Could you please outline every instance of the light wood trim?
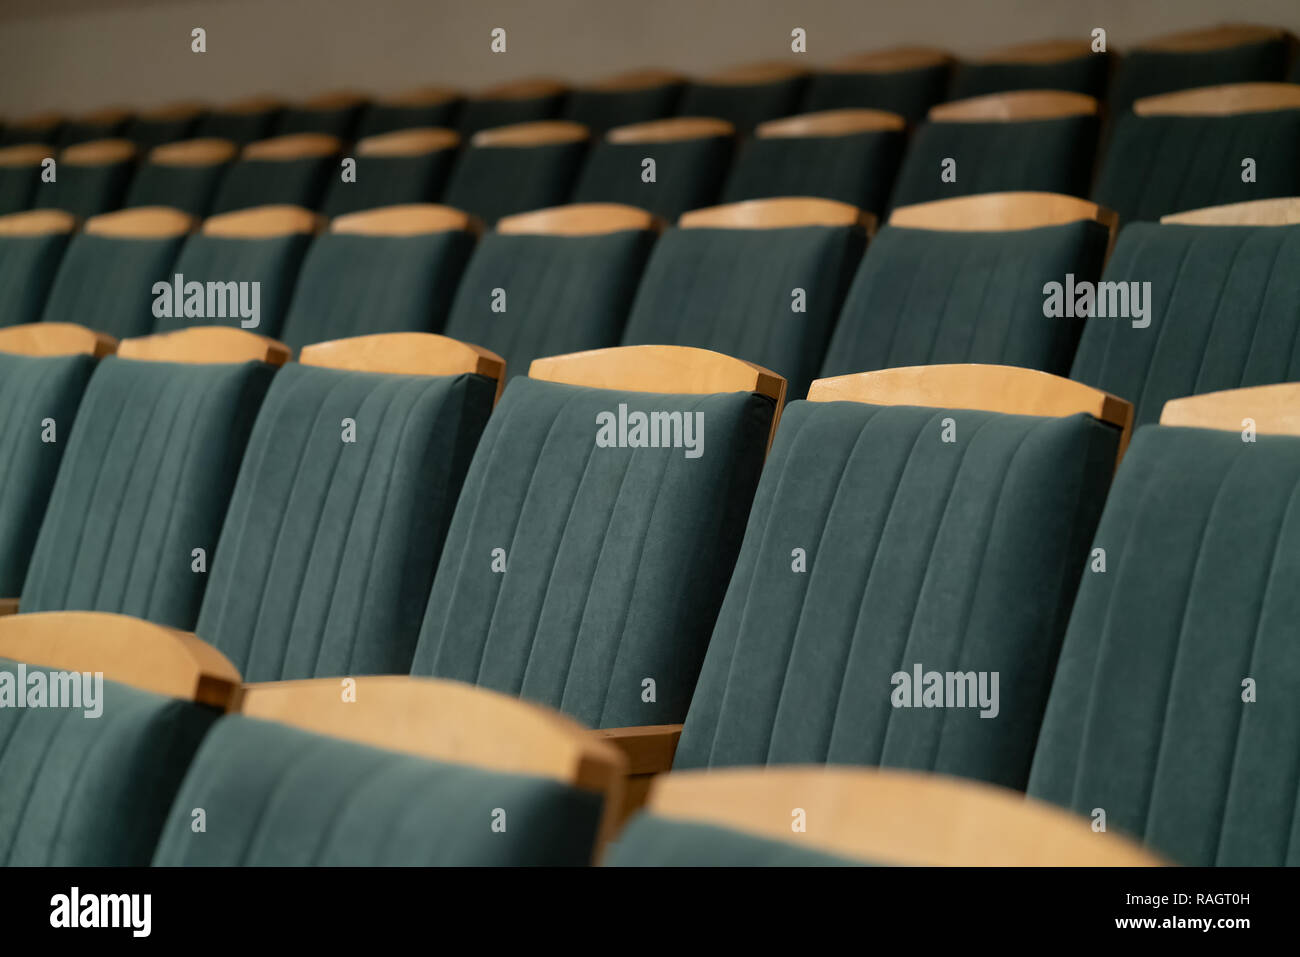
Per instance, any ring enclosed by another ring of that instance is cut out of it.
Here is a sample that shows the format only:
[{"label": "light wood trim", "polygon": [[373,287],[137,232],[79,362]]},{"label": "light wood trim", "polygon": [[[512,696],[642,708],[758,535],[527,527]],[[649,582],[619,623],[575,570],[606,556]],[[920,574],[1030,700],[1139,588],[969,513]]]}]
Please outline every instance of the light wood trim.
[{"label": "light wood trim", "polygon": [[814,112],[762,122],[755,129],[755,135],[761,138],[795,138],[851,135],[864,132],[901,131],[906,128],[906,120],[902,116],[882,110],[849,108]]},{"label": "light wood trim", "polygon": [[588,92],[606,92],[611,93],[660,88],[685,83],[687,77],[677,72],[652,68],[624,72],[579,85],[577,89]]},{"label": "light wood trim", "polygon": [[1093,97],[1073,92],[1050,90],[1028,90],[997,93],[937,104],[928,113],[929,120],[936,122],[1014,122],[1053,119],[1074,116],[1097,115],[1099,108],[1098,101]]},{"label": "light wood trim", "polygon": [[452,207],[436,204],[400,204],[345,214],[332,219],[329,232],[362,235],[387,236],[407,236],[449,231],[465,231],[477,233],[481,230],[481,223],[468,213]]},{"label": "light wood trim", "polygon": [[114,337],[73,323],[53,322],[35,322],[0,328],[0,352],[42,357],[87,354],[97,358],[112,354],[117,350],[118,342]]},{"label": "light wood trim", "polygon": [[473,134],[470,144],[475,147],[530,147],[554,144],[585,141],[591,136],[588,128],[581,124],[565,120],[541,120],[485,129]]},{"label": "light wood trim", "polygon": [[369,99],[363,94],[355,91],[341,90],[321,94],[291,105],[295,109],[315,111],[332,111],[359,107],[365,105]]},{"label": "light wood trim", "polygon": [[771,84],[805,76],[810,72],[804,67],[782,61],[764,61],[733,66],[698,78],[693,81],[699,85],[720,86],[755,86]]},{"label": "light wood trim", "polygon": [[413,332],[397,332],[366,335],[328,341],[304,346],[300,353],[299,364],[346,370],[403,375],[450,376],[468,373],[480,375],[495,380],[499,387],[505,377],[505,361],[497,354],[481,347],[437,334]]},{"label": "light wood trim", "polygon": [[198,118],[206,109],[205,105],[196,101],[179,101],[136,113],[136,120],[148,122],[163,122]]},{"label": "light wood trim", "polygon": [[127,238],[166,238],[185,235],[194,230],[198,222],[197,218],[178,209],[162,206],[130,208],[101,214],[87,219],[82,230],[87,234]]},{"label": "light wood trim", "polygon": [[534,77],[515,80],[493,85],[471,95],[471,100],[523,100],[562,95],[568,91],[568,84],[561,80],[549,77]]},{"label": "light wood trim", "polygon": [[279,367],[290,359],[290,350],[279,341],[238,328],[221,326],[195,326],[186,329],[126,339],[119,344],[117,355],[122,358],[143,361],[162,361],[195,364],[241,363],[249,361],[260,361]]},{"label": "light wood trim", "polygon": [[95,165],[106,165],[130,161],[137,155],[137,148],[133,142],[123,139],[100,139],[70,146],[63,150],[59,161],[66,164],[90,166]]},{"label": "light wood trim", "polygon": [[16,598],[0,598],[0,618],[18,613],[20,599]]},{"label": "light wood trim", "polygon": [[948,51],[937,48],[920,46],[906,46],[849,55],[837,60],[824,69],[827,73],[895,73],[936,67],[954,63],[954,57]]},{"label": "light wood trim", "polygon": [[1246,225],[1251,226],[1269,226],[1290,225],[1300,223],[1300,197],[1263,199],[1203,208],[1165,215],[1160,218],[1160,223],[1214,226]]},{"label": "light wood trim", "polygon": [[35,666],[61,670],[102,672],[106,679],[165,696],[175,697],[226,710],[238,699],[241,678],[233,665],[220,651],[190,633],[124,615],[90,612],[48,612],[16,615],[0,618],[0,657]]},{"label": "light wood trim", "polygon": [[0,148],[0,167],[12,167],[32,165],[39,165],[46,159],[54,156],[57,151],[53,148],[43,144],[28,143]]},{"label": "light wood trim", "polygon": [[590,733],[620,749],[627,762],[628,775],[664,773],[670,770],[683,728],[683,724],[665,724],[663,725],[633,726],[617,728],[597,729]]},{"label": "light wood trim", "polygon": [[635,207],[612,203],[576,203],[511,215],[499,220],[495,228],[499,234],[533,234],[571,236],[596,235],[628,230],[659,230],[663,224],[652,213]]},{"label": "light wood trim", "polygon": [[236,143],[219,138],[199,138],[163,144],[155,147],[148,154],[149,162],[164,165],[189,166],[204,166],[221,164],[233,160],[240,150]]},{"label": "light wood trim", "polygon": [[388,132],[366,137],[358,141],[355,148],[358,156],[393,157],[416,156],[456,148],[460,143],[460,135],[454,130],[432,127],[422,127]]},{"label": "light wood trim", "polygon": [[69,233],[75,231],[77,224],[77,217],[70,213],[56,209],[37,209],[0,216],[0,237],[26,237],[59,233]]},{"label": "light wood trim", "polygon": [[9,129],[19,129],[37,131],[48,131],[65,121],[65,116],[55,112],[47,111],[19,117],[6,124]]},{"label": "light wood trim", "polygon": [[780,197],[742,201],[690,211],[679,216],[678,226],[684,228],[769,229],[810,226],[860,226],[870,231],[874,229],[875,217],[870,213],[846,203],[817,197]]},{"label": "light wood trim", "polygon": [[1300,109],[1300,84],[1267,82],[1227,84],[1191,89],[1137,99],[1133,105],[1134,112],[1140,116],[1223,116],[1244,113]]},{"label": "light wood trim", "polygon": [[340,139],[330,135],[319,133],[297,133],[273,137],[251,143],[244,147],[241,155],[241,159],[254,160],[286,161],[307,158],[330,156],[341,152],[342,146]]},{"label": "light wood trim", "polygon": [[201,231],[205,235],[229,238],[266,238],[298,233],[312,234],[320,230],[324,221],[321,216],[301,207],[281,204],[272,204],[215,215],[204,220]]},{"label": "light wood trim", "polygon": [[728,121],[710,117],[675,117],[614,127],[606,133],[606,138],[610,143],[621,144],[672,142],[713,137],[729,137],[735,135],[735,126]]},{"label": "light wood trim", "polygon": [[1257,433],[1300,436],[1300,383],[1281,383],[1206,393],[1170,400],[1165,403],[1159,420],[1161,425],[1213,429],[1242,432],[1244,419],[1253,419]]},{"label": "light wood trim", "polygon": [[236,100],[213,108],[212,112],[216,114],[239,115],[249,115],[274,111],[285,108],[284,102],[278,98],[267,95],[257,95]]},{"label": "light wood trim", "polygon": [[1178,53],[1203,52],[1264,42],[1287,37],[1287,32],[1281,28],[1247,24],[1221,24],[1214,27],[1174,33],[1149,40],[1139,45],[1136,49],[1145,52],[1171,52]]},{"label": "light wood trim", "polygon": [[[871,863],[928,866],[1160,866],[1166,862],[1120,834],[1093,831],[1089,820],[1020,793],[973,780],[895,769],[796,766],[792,767],[739,768],[673,773],[654,780],[647,805],[654,815],[731,829],[794,846]],[[793,809],[805,811],[807,832],[792,832]]]},{"label": "light wood trim", "polygon": [[93,125],[102,125],[109,126],[124,123],[131,117],[131,112],[125,108],[113,106],[96,109],[73,117],[72,122]]},{"label": "light wood trim", "polygon": [[431,86],[402,91],[377,97],[373,102],[379,106],[406,108],[416,108],[441,105],[458,100],[463,94],[455,88],[438,86]]},{"label": "light wood trim", "polygon": [[972,59],[968,62],[977,65],[996,65],[1001,64],[1024,65],[1037,65],[1064,62],[1094,55],[1090,40],[1070,39],[1057,39],[1016,44],[996,49]]},{"label": "light wood trim", "polygon": [[978,194],[920,203],[896,208],[890,215],[889,225],[910,228],[951,231],[1011,231],[1058,225],[1083,220],[1095,221],[1106,227],[1113,236],[1118,226],[1118,213],[1090,201],[1062,194],[1026,191]]}]

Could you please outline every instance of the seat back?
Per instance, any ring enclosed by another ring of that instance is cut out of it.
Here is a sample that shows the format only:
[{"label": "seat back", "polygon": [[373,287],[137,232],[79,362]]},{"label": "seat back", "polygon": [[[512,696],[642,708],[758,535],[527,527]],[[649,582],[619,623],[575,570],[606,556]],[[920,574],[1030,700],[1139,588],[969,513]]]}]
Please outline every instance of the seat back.
[{"label": "seat back", "polygon": [[363,108],[356,130],[356,138],[360,140],[398,131],[417,129],[450,127],[463,102],[461,94],[456,90],[444,87],[427,87],[375,98]]},{"label": "seat back", "polygon": [[478,92],[467,97],[458,112],[457,129],[466,139],[485,129],[549,120],[558,117],[563,107],[568,87],[562,82],[548,78],[530,78],[504,83]]},{"label": "seat back", "polygon": [[809,77],[800,107],[801,112],[816,112],[845,109],[870,109],[891,112],[905,117],[910,124],[922,120],[931,106],[945,99],[953,57],[944,50],[914,47],[890,49],[845,57],[815,72]]},{"label": "seat back", "polygon": [[169,206],[196,216],[205,216],[210,209],[218,188],[239,148],[232,141],[215,139],[194,139],[169,143],[154,147],[133,178],[124,203],[126,207],[149,206]]},{"label": "seat back", "polygon": [[693,79],[688,82],[678,103],[678,115],[694,117],[717,117],[730,122],[742,135],[746,135],[764,121],[797,113],[807,76],[806,71],[785,63],[773,62],[749,64],[721,71],[708,76]]},{"label": "seat back", "polygon": [[452,168],[460,138],[454,130],[425,127],[408,129],[371,136],[359,141],[353,151],[356,164],[354,179],[332,178],[320,208],[329,217],[392,205],[434,202],[440,195]]},{"label": "seat back", "polygon": [[597,136],[615,127],[648,122],[672,116],[685,84],[685,78],[679,74],[661,70],[639,70],[624,73],[575,88],[568,94],[563,113],[564,118],[584,125]]},{"label": "seat back", "polygon": [[322,134],[334,137],[345,142],[351,139],[356,125],[366,106],[365,96],[349,91],[337,91],[286,106],[278,116],[274,128],[276,137],[299,134]]},{"label": "seat back", "polygon": [[56,144],[63,148],[84,143],[120,137],[124,132],[131,117],[129,111],[115,107],[108,107],[70,118],[61,124]]},{"label": "seat back", "polygon": [[590,135],[585,127],[566,121],[540,121],[482,130],[474,134],[467,147],[459,156],[444,193],[443,202],[472,213],[490,226],[506,215],[558,205],[567,199],[579,172]]},{"label": "seat back", "polygon": [[315,209],[322,198],[332,176],[342,176],[338,158],[342,145],[338,138],[322,133],[299,133],[280,136],[247,144],[221,180],[210,209],[215,214],[273,204],[295,205],[308,209]]},{"label": "seat back", "polygon": [[214,108],[199,119],[192,134],[195,138],[213,138],[231,141],[242,146],[271,136],[277,115],[283,106],[279,101],[265,97],[253,97]]},{"label": "seat back", "polygon": [[46,112],[22,117],[6,122],[0,130],[0,146],[6,146],[37,144],[47,144],[52,147],[58,145],[60,130],[66,119],[62,115],[51,112]]},{"label": "seat back", "polygon": [[121,206],[134,171],[137,150],[132,142],[122,139],[99,139],[64,148],[57,157],[57,180],[40,184],[34,203],[36,208],[61,209],[83,218],[117,209]]},{"label": "seat back", "polygon": [[122,131],[123,138],[130,140],[142,151],[147,152],[160,145],[187,140],[205,112],[203,106],[197,103],[181,102],[138,113],[130,118]]},{"label": "seat back", "polygon": [[1093,52],[1091,41],[1071,39],[1035,42],[1010,46],[961,63],[956,68],[949,94],[950,99],[958,100],[990,94],[1020,90],[1059,90],[1084,94],[1100,100],[1104,99],[1112,64],[1111,53],[1104,51]]},{"label": "seat back", "polygon": [[40,144],[23,144],[0,148],[0,215],[24,211],[32,206],[41,183],[41,173],[46,160],[54,156],[54,149]]},{"label": "seat back", "polygon": [[5,292],[0,298],[0,327],[32,323],[39,319],[63,256],[77,225],[77,218],[72,214],[57,210],[35,210],[0,216],[0,288]]}]

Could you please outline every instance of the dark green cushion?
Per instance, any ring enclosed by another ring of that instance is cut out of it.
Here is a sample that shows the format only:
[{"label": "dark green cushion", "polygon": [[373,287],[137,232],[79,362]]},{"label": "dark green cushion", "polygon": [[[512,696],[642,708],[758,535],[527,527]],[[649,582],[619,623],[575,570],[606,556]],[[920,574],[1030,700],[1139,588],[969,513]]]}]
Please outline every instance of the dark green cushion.
[{"label": "dark green cushion", "polygon": [[[534,358],[618,345],[637,286],[655,237],[650,231],[622,231],[592,236],[535,235],[488,233],[479,243],[461,281],[446,327],[446,335],[488,348],[505,358],[510,377],[525,375]],[[505,312],[492,311],[495,289],[505,291]]]},{"label": "dark green cushion", "polygon": [[124,119],[110,122],[93,122],[73,119],[62,124],[59,128],[57,145],[62,148],[85,142],[117,137],[125,130],[128,121]]},{"label": "dark green cushion", "polygon": [[[433,587],[412,673],[463,680],[558,708],[595,728],[682,721],[714,617],[726,586],[764,454],[774,404],[748,392],[704,396],[636,393],[586,388],[519,378],[510,383],[480,442],[460,497]],[[631,411],[700,413],[705,421],[703,455],[688,459],[683,448],[596,447],[597,416],[604,411],[617,416],[622,403]],[[505,549],[505,573],[493,572],[493,549]],[[644,680],[654,681],[654,702],[643,701]]]},{"label": "dark green cushion", "polygon": [[[551,780],[444,763],[309,733],[283,725],[232,715],[219,721],[205,740],[188,773],[165,826],[153,861],[155,865],[345,866],[584,865],[591,861],[600,812],[600,797]],[[207,832],[193,832],[191,811],[200,806],[207,812]],[[492,830],[496,810],[505,812],[505,832]]]},{"label": "dark green cushion", "polygon": [[322,198],[331,177],[341,177],[340,159],[335,156],[320,156],[286,160],[242,159],[230,165],[217,190],[209,213],[214,214],[269,204],[290,204],[314,210]]},{"label": "dark green cushion", "polygon": [[0,146],[6,146],[35,143],[57,146],[59,142],[61,123],[36,127],[16,125],[5,125],[0,131]]},{"label": "dark green cushion", "polygon": [[879,214],[885,209],[903,148],[904,137],[901,132],[883,131],[824,137],[753,137],[742,146],[723,193],[723,202],[781,196],[815,196],[841,201]]},{"label": "dark green cushion", "polygon": [[331,177],[321,204],[321,213],[330,218],[347,213],[389,205],[434,202],[441,194],[455,161],[456,150],[444,149],[415,156],[356,156],[356,180],[346,183],[340,175]]},{"label": "dark green cushion", "polygon": [[[278,374],[261,409],[232,498],[196,631],[230,658],[246,681],[408,672],[434,571],[462,480],[495,398],[496,381],[473,375],[438,377],[385,375],[290,364]],[[355,420],[355,444],[340,441],[345,417]]]},{"label": "dark green cushion", "polygon": [[60,209],[84,218],[120,208],[136,166],[133,160],[106,164],[84,165],[61,162],[57,164],[57,178],[55,182],[37,184],[34,207]]},{"label": "dark green cushion", "polygon": [[157,239],[127,238],[80,233],[75,236],[66,251],[42,314],[43,321],[74,323],[108,334],[118,339],[149,334],[156,323],[152,309],[154,283],[172,280],[171,268],[183,244],[184,236]]},{"label": "dark green cushion", "polygon": [[683,88],[681,83],[669,83],[664,85],[638,89],[613,91],[589,89],[572,91],[568,96],[563,113],[564,117],[587,126],[596,136],[614,127],[661,119],[672,115]]},{"label": "dark green cushion", "polygon": [[762,121],[797,114],[806,79],[801,75],[772,82],[753,84],[716,84],[704,82],[688,82],[677,105],[678,116],[717,117],[733,123],[739,133],[746,134]]},{"label": "dark green cushion", "polygon": [[475,214],[490,226],[503,216],[565,203],[578,175],[588,145],[584,141],[527,147],[470,147],[462,151],[447,184],[442,201],[446,204]]},{"label": "dark green cushion", "polygon": [[1300,227],[1212,227],[1134,223],[1123,229],[1104,276],[1110,282],[1151,282],[1149,326],[1135,329],[1131,320],[1099,318],[1087,320],[1070,376],[1134,402],[1136,424],[1158,421],[1166,400],[1198,393],[1300,379]]},{"label": "dark green cushion", "polygon": [[[623,344],[672,344],[702,347],[757,363],[787,378],[790,396],[803,396],[821,364],[844,294],[864,249],[865,235],[860,228],[815,226],[774,229],[673,228],[658,241],[645,272],[624,336]],[[793,312],[792,289],[804,289],[806,312]]]},{"label": "dark green cushion", "polygon": [[[670,222],[686,211],[715,204],[718,200],[731,157],[733,145],[731,136],[712,136],[693,139],[659,143],[622,144],[602,141],[591,149],[573,192],[572,202],[608,202],[625,204],[648,210]],[[655,182],[643,182],[643,160],[652,157],[655,162]]]},{"label": "dark green cushion", "polygon": [[799,113],[849,108],[868,108],[897,113],[913,123],[923,120],[930,107],[944,99],[949,77],[949,68],[946,63],[917,69],[891,72],[851,73],[830,72],[814,74],[809,78]]},{"label": "dark green cushion", "polygon": [[40,185],[41,163],[0,166],[0,216],[29,209],[35,198],[36,191]]},{"label": "dark green cushion", "polygon": [[[149,863],[173,799],[197,747],[217,715],[213,710],[104,680],[101,716],[88,719],[83,708],[0,708],[0,864],[15,866],[143,866]],[[17,664],[0,658],[0,671],[16,675]],[[27,675],[37,670],[50,676],[50,670],[28,666]]]},{"label": "dark green cushion", "polygon": [[70,233],[56,233],[34,236],[0,236],[0,326],[23,324],[39,320],[51,287],[70,238]]},{"label": "dark green cushion", "polygon": [[192,134],[193,138],[212,138],[225,139],[243,145],[269,137],[276,122],[278,110],[269,110],[254,112],[225,112],[218,109],[204,115],[198,122]]},{"label": "dark green cushion", "polygon": [[206,216],[210,210],[220,184],[231,164],[226,162],[201,165],[146,162],[136,171],[123,203],[124,207],[155,206],[170,206],[200,217]]},{"label": "dark green cushion", "polygon": [[[63,453],[66,448],[82,394],[95,364],[88,355],[40,357],[0,353],[0,440],[6,452],[0,459],[0,597],[15,598],[21,593],[31,553]],[[54,419],[56,442],[42,441],[44,419]]]},{"label": "dark green cushion", "polygon": [[957,66],[947,99],[954,100],[1011,91],[1034,90],[1056,90],[1080,93],[1104,100],[1111,63],[1110,53],[1097,53],[1054,62],[1038,63],[964,63]]},{"label": "dark green cushion", "polygon": [[177,118],[153,119],[142,117],[134,117],[127,124],[122,134],[124,138],[132,140],[143,153],[158,145],[180,141],[189,138],[200,120],[199,116],[190,115]]},{"label": "dark green cushion", "polygon": [[463,100],[453,99],[438,103],[416,106],[370,103],[364,107],[356,129],[355,135],[358,140],[366,137],[394,131],[430,127],[450,128]]},{"label": "dark green cushion", "polygon": [[334,136],[345,142],[351,139],[353,131],[363,110],[362,104],[338,108],[318,109],[303,107],[288,107],[280,112],[271,135],[286,135],[306,133],[316,133]]},{"label": "dark green cushion", "polygon": [[[676,753],[674,768],[816,763],[892,766],[975,778],[1015,788],[1024,787],[1057,653],[1114,464],[1119,432],[1083,414],[1057,418],[843,402],[794,402],[785,411]],[[917,664],[926,672],[998,672],[998,714],[984,718],[979,707],[893,707],[894,673],[912,674]],[[955,443],[940,440],[948,417],[955,427]],[[805,549],[806,571],[795,571],[795,548]]]},{"label": "dark green cushion", "polygon": [[[1092,198],[1119,213],[1122,222],[1158,219],[1165,214],[1208,206],[1300,194],[1300,109],[1222,116],[1138,116],[1129,112],[1119,118],[1100,170]],[[1256,182],[1242,182],[1242,162],[1247,156],[1256,160]]]},{"label": "dark green cushion", "polygon": [[[258,334],[277,339],[286,314],[299,269],[312,238],[300,233],[264,238],[240,238],[212,236],[199,233],[189,237],[174,265],[174,272],[184,276],[184,282],[259,282],[259,325],[249,329]],[[240,316],[194,318],[174,315],[157,319],[155,332],[165,332],[197,325],[217,325],[240,326]]]},{"label": "dark green cushion", "polygon": [[[1174,862],[1187,865],[1279,865],[1300,863],[1300,836],[1295,827],[1295,798],[1300,759],[1300,650],[1295,625],[1300,619],[1300,537],[1300,439],[1266,435],[1246,444],[1239,433],[1150,426],[1139,430],[1120,468],[1094,543],[1106,549],[1106,573],[1085,572],[1060,658],[1030,776],[1029,793],[1089,816],[1102,807],[1108,831],[1132,834]],[[1247,677],[1257,682],[1256,702],[1242,701]]]},{"label": "dark green cushion", "polygon": [[262,363],[199,365],[108,358],[101,360],[86,390],[38,537],[21,598],[23,612],[83,610],[130,614],[176,628],[193,629],[208,576],[192,571],[192,549],[205,549],[209,569],[243,450],[273,370]]},{"label": "dark green cushion", "polygon": [[1112,85],[1110,106],[1115,116],[1127,110],[1135,99],[1172,91],[1230,83],[1282,81],[1290,48],[1285,37],[1273,40],[1208,51],[1190,52],[1128,51],[1122,58]]},{"label": "dark green cushion", "polygon": [[1065,283],[1068,272],[1079,281],[1095,282],[1099,278],[1108,243],[1108,229],[1095,222],[1083,221],[1055,226],[1004,232],[940,231],[884,226],[873,240],[847,296],[821,370],[823,377],[897,366],[970,362],[1023,366],[1068,376],[1083,320],[1044,317],[1044,284],[1050,282]]},{"label": "dark green cushion", "polygon": [[467,140],[473,134],[484,129],[555,118],[560,114],[565,98],[563,94],[529,98],[485,99],[467,99],[460,108],[457,119],[457,128]]},{"label": "dark green cushion", "polygon": [[[894,207],[969,194],[1005,191],[1044,191],[1086,197],[1090,185],[1098,128],[1097,119],[1087,115],[1053,119],[1015,122],[928,122],[919,127],[905,156],[893,194]],[[956,159],[956,182],[941,181],[943,159]]]},{"label": "dark green cushion", "polygon": [[779,841],[717,826],[643,813],[635,817],[609,847],[602,861],[603,866],[627,867],[638,866],[661,867],[732,867],[755,866],[773,867],[862,866],[859,862],[811,848],[800,847],[792,841]]}]

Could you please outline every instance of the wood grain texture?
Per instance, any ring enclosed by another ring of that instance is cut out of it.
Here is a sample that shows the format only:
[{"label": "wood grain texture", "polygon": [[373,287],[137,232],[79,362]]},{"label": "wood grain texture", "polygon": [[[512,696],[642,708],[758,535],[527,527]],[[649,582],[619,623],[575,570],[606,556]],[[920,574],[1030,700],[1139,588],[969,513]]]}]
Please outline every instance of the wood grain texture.
[{"label": "wood grain texture", "polygon": [[1196,209],[1162,216],[1159,222],[1169,224],[1217,226],[1245,225],[1250,226],[1274,226],[1300,223],[1300,198],[1294,197],[1264,199]]},{"label": "wood grain texture", "polygon": [[1191,427],[1243,432],[1247,425],[1246,419],[1252,420],[1256,433],[1300,436],[1300,383],[1281,383],[1207,393],[1170,400],[1165,403],[1160,419],[1160,425]]},{"label": "wood grain texture", "polygon": [[69,233],[75,231],[78,221],[75,215],[61,210],[53,209],[38,209],[0,216],[0,236],[12,237],[33,236],[61,233]]},{"label": "wood grain texture", "polygon": [[391,157],[416,156],[456,148],[460,142],[460,135],[454,130],[435,127],[419,127],[378,134],[360,139],[356,145],[357,156]]},{"label": "wood grain texture", "polygon": [[768,229],[813,226],[859,226],[870,232],[874,231],[875,219],[873,214],[843,202],[817,197],[779,197],[775,198],[748,200],[689,211],[679,216],[678,227],[685,228]]},{"label": "wood grain texture", "polygon": [[114,337],[76,324],[57,322],[37,322],[4,327],[0,327],[0,352],[37,356],[56,356],[86,354],[98,358],[112,354],[117,350],[118,342]]},{"label": "wood grain texture", "polygon": [[664,224],[649,212],[635,207],[612,203],[577,203],[531,211],[507,216],[499,220],[496,226],[497,233],[569,236],[596,235],[628,230],[660,230]]},{"label": "wood grain texture", "polygon": [[360,211],[339,216],[331,221],[329,231],[336,233],[381,236],[407,236],[450,231],[465,231],[477,234],[482,228],[481,222],[469,214],[456,208],[437,204],[402,204]]},{"label": "wood grain texture", "polygon": [[101,214],[91,217],[84,222],[83,231],[88,234],[122,238],[167,238],[186,235],[197,227],[197,218],[175,208],[160,206],[147,207],[135,207]]},{"label": "wood grain texture", "polygon": [[212,216],[203,221],[201,232],[206,235],[229,238],[265,238],[300,233],[312,234],[320,230],[324,221],[318,214],[298,206],[273,204],[239,210]]},{"label": "wood grain texture", "polygon": [[162,144],[153,148],[148,155],[148,162],[164,165],[187,166],[204,166],[220,164],[232,161],[240,150],[234,142],[218,138],[199,138]]},{"label": "wood grain texture", "polygon": [[295,133],[270,138],[250,143],[243,148],[241,158],[246,160],[291,161],[306,158],[329,156],[339,153],[342,147],[341,141],[333,136],[321,133]]},{"label": "wood grain texture", "polygon": [[278,341],[243,329],[224,326],[196,326],[176,331],[125,339],[119,343],[117,354],[122,358],[144,361],[162,361],[193,364],[241,363],[249,361],[260,361],[279,367],[289,360],[291,353],[288,347]]},{"label": "wood grain texture", "polygon": [[675,117],[614,127],[606,133],[606,138],[610,143],[623,144],[673,142],[714,137],[729,137],[735,135],[735,126],[726,120],[709,117]]},{"label": "wood grain texture", "polygon": [[936,122],[1014,122],[1053,119],[1072,116],[1096,115],[1100,109],[1096,98],[1079,93],[1049,90],[1029,90],[991,94],[937,104],[928,113],[929,120]]},{"label": "wood grain texture", "polygon": [[837,109],[802,114],[760,123],[755,130],[755,135],[761,138],[795,138],[841,136],[867,132],[902,131],[906,128],[906,121],[903,116],[885,111],[869,109]]},{"label": "wood grain texture", "polygon": [[589,139],[590,133],[585,125],[565,120],[541,120],[485,129],[475,133],[471,139],[471,146],[483,148],[523,148],[571,142],[579,142]]},{"label": "wood grain texture", "polygon": [[1300,84],[1260,82],[1216,85],[1145,97],[1134,102],[1132,110],[1140,116],[1223,116],[1245,113],[1300,109]]}]

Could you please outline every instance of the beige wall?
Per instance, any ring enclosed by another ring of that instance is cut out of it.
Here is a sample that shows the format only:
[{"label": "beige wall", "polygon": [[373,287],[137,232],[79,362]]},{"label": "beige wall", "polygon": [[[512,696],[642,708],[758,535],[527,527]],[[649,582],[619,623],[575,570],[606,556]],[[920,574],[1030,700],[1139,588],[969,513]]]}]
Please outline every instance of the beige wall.
[{"label": "beige wall", "polygon": [[[383,92],[436,82],[471,88],[522,75],[544,73],[582,79],[640,66],[666,66],[696,73],[754,59],[790,57],[789,31],[797,25],[808,30],[810,62],[897,43],[924,43],[969,53],[1024,40],[1086,35],[1093,26],[1106,27],[1114,49],[1155,34],[1228,20],[1282,25],[1300,34],[1299,0],[727,0],[178,0],[33,0],[6,3],[0,13],[0,114],[11,115],[47,109],[84,110],[107,105],[150,106],[184,98],[219,101],[267,91],[295,98],[338,87]],[[508,29],[508,53],[489,53],[489,30],[498,26]],[[190,29],[207,28],[208,53],[190,53]]]}]

